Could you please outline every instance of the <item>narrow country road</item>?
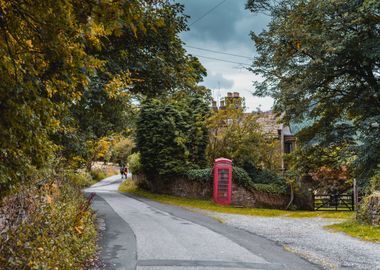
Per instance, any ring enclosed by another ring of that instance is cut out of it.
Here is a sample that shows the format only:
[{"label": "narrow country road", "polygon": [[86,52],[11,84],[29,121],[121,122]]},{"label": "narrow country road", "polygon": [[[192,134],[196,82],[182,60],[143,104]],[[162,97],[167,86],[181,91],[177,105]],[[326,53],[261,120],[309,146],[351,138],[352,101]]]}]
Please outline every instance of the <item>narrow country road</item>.
[{"label": "narrow country road", "polygon": [[122,181],[118,175],[106,179],[85,190],[87,192],[96,192],[96,196],[93,205],[103,223],[103,235],[101,241],[102,250],[101,255],[107,270],[128,270],[132,269],[145,270],[187,270],[200,269],[204,270],[245,269],[269,270],[273,269],[304,270],[312,270],[321,268],[307,262],[293,254],[287,252],[279,245],[249,232],[223,224],[207,216],[180,208],[126,195],[117,191],[119,185]]}]

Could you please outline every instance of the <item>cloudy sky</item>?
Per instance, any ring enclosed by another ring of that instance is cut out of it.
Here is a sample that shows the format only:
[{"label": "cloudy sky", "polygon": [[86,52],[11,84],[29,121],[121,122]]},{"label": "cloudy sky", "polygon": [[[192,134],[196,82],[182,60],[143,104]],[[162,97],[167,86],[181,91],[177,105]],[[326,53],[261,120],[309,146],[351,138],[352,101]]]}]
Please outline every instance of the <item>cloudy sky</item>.
[{"label": "cloudy sky", "polygon": [[[262,31],[268,23],[269,19],[262,15],[256,15],[251,13],[245,9],[246,0],[176,0],[185,5],[185,14],[190,16],[189,23],[190,27],[190,31],[181,34],[181,39],[185,42],[187,51],[192,54],[198,57],[202,63],[207,69],[208,75],[202,84],[212,89],[214,98],[225,96],[227,92],[232,91],[240,92],[241,95],[245,97],[248,111],[256,110],[259,105],[262,111],[269,110],[273,104],[273,100],[270,97],[266,98],[260,98],[252,96],[253,87],[251,82],[261,79],[245,69],[246,66],[250,65],[255,54],[255,49],[252,41],[249,36],[250,30],[258,33]],[[215,53],[211,51],[225,52],[226,54]],[[231,54],[242,56],[242,57],[226,55]],[[230,62],[219,61],[215,59],[225,60]]]}]

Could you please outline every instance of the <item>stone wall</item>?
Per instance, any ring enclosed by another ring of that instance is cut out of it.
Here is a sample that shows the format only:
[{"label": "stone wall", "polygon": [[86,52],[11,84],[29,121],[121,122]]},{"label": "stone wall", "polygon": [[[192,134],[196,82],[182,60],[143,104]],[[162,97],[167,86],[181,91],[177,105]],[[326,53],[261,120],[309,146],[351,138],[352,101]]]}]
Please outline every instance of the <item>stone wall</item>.
[{"label": "stone wall", "polygon": [[195,199],[208,199],[212,198],[213,194],[213,188],[211,183],[204,183],[196,181],[193,181],[182,178],[177,179],[173,180],[166,186],[166,189],[161,192],[172,195],[183,197]]},{"label": "stone wall", "polygon": [[[252,191],[240,186],[233,184],[232,193],[232,205],[237,206],[255,208],[267,208],[284,209],[289,201],[289,196],[272,194],[258,191]],[[177,178],[163,182],[161,181],[160,185],[155,185],[154,192],[194,199],[202,199],[211,200],[213,196],[213,183],[203,183],[201,182],[188,180],[184,178]],[[140,177],[138,176],[133,179],[141,182],[144,177]],[[148,184],[146,187],[153,186]]]},{"label": "stone wall", "polygon": [[366,206],[368,218],[369,223],[376,226],[380,226],[380,192],[376,192],[374,193],[368,197]]},{"label": "stone wall", "polygon": [[273,194],[268,193],[259,191],[252,191],[240,186],[233,185],[232,192],[232,205],[245,207],[258,208],[267,208],[284,209],[286,206],[289,200],[288,196]]}]

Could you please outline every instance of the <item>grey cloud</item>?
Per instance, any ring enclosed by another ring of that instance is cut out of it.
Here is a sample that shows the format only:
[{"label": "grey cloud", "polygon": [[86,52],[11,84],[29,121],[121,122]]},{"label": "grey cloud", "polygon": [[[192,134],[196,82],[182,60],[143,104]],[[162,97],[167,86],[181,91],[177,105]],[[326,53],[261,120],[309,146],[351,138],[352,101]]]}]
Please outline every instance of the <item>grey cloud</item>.
[{"label": "grey cloud", "polygon": [[[232,42],[235,43],[245,43],[248,47],[252,42],[249,36],[250,31],[260,32],[265,27],[268,22],[268,18],[262,15],[255,15],[246,10],[245,9],[246,0],[228,0],[214,10],[205,17],[190,27],[190,31],[183,34],[183,39],[189,43],[193,40],[198,41],[212,41],[224,44]],[[179,0],[179,2],[185,5],[185,14],[191,16],[188,23],[190,24],[196,20],[206,12],[220,3],[220,0]]]},{"label": "grey cloud", "polygon": [[[201,62],[207,69],[209,74],[201,85],[217,90],[220,82],[221,93],[233,90],[240,91],[246,99],[247,105],[251,110],[257,107],[259,103],[263,104],[263,109],[268,110],[274,102],[270,100],[260,101],[253,97],[251,93],[243,91],[252,90],[252,80],[255,79],[252,73],[241,67],[237,62],[249,65],[253,62],[249,59],[236,57],[229,55],[196,49],[190,47],[195,47],[238,55],[242,55],[250,58],[254,57],[256,53],[253,42],[250,38],[250,32],[260,33],[267,25],[269,21],[269,17],[262,15],[255,15],[244,9],[247,0],[227,0],[222,4],[206,16],[190,27],[190,31],[182,33],[180,36],[187,46],[185,47],[188,52],[199,58]],[[223,0],[175,0],[185,5],[185,14],[191,16],[188,23],[191,24],[212,8],[218,4]],[[228,79],[222,75],[228,74]],[[229,62],[224,62],[220,60],[231,61]]]},{"label": "grey cloud", "polygon": [[202,84],[211,89],[216,89],[220,87],[220,88],[225,89],[231,89],[233,86],[235,81],[227,79],[220,73],[215,73],[217,74],[210,74],[205,78],[203,83]]}]

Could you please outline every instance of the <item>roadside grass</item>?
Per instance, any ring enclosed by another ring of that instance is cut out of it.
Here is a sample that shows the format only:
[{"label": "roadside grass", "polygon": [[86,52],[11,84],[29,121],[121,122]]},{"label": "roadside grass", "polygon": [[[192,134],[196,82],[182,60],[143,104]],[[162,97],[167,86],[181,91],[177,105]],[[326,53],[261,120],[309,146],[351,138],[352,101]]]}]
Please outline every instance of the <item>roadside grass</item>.
[{"label": "roadside grass", "polygon": [[369,241],[377,243],[380,243],[380,228],[360,223],[357,221],[353,220],[349,220],[342,223],[334,224],[324,227],[335,232],[342,232],[347,234],[351,236],[362,240]]},{"label": "roadside grass", "polygon": [[109,168],[96,169],[92,169],[90,173],[92,178],[95,183],[100,181],[106,178],[111,176],[116,175],[119,173],[116,169],[108,167]]},{"label": "roadside grass", "polygon": [[80,188],[85,188],[90,186],[108,177],[118,174],[118,170],[115,169],[111,167],[105,167],[103,168],[98,168],[92,169],[89,173],[85,170],[81,170],[77,171],[70,170],[66,171],[66,175],[67,179],[73,183],[76,186]]},{"label": "roadside grass", "polygon": [[216,216],[212,216],[212,218],[220,223],[223,223],[221,224],[225,223],[225,220],[223,218]]},{"label": "roadside grass", "polygon": [[229,206],[218,205],[209,200],[191,199],[167,195],[156,194],[139,189],[132,180],[126,180],[119,187],[119,192],[126,192],[141,197],[167,204],[174,205],[186,208],[192,208],[205,210],[223,213],[258,216],[272,217],[283,216],[294,218],[310,218],[314,217],[325,218],[348,219],[354,216],[353,212],[317,211],[290,211],[273,209],[251,208],[245,208]]}]

